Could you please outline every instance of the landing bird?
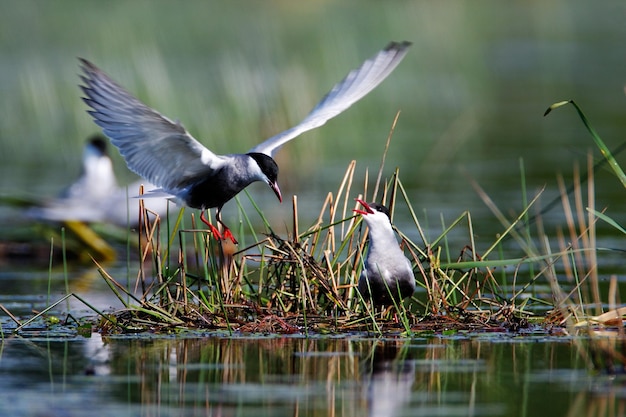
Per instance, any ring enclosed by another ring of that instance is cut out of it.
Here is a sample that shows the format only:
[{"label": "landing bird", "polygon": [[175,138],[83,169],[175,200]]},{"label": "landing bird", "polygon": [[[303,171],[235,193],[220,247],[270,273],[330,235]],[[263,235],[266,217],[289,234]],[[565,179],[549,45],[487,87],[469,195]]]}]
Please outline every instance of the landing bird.
[{"label": "landing bird", "polygon": [[[74,182],[67,187],[55,198],[42,202],[41,206],[31,208],[26,212],[29,217],[41,220],[54,221],[67,221],[74,220],[86,222],[103,222],[123,226],[130,224],[134,226],[138,220],[139,208],[139,200],[132,197],[138,192],[141,183],[146,188],[154,188],[154,186],[142,180],[129,185],[127,189],[118,185],[113,168],[112,162],[108,153],[106,139],[99,134],[90,138],[85,145],[83,150],[81,175]],[[144,204],[149,210],[163,216],[167,214],[167,200],[151,199]]]},{"label": "landing bird", "polygon": [[355,208],[354,212],[361,214],[369,229],[368,235],[369,239],[369,244],[364,266],[359,279],[358,289],[365,300],[372,300],[374,305],[387,305],[392,304],[394,300],[398,302],[412,295],[416,288],[416,285],[411,263],[405,256],[397,241],[392,227],[388,209],[384,206],[376,203],[367,203],[357,198],[357,202],[363,206],[363,210]]},{"label": "landing bird", "polygon": [[[93,64],[81,58],[83,74],[81,78],[84,83],[81,87],[86,96],[83,100],[92,110],[87,111],[119,150],[130,169],[159,187],[162,193],[175,197],[178,202],[202,211],[201,219],[210,229],[216,239],[228,238],[237,243],[229,229],[221,220],[221,212],[223,205],[254,181],[266,182],[282,203],[282,196],[277,182],[278,166],[272,157],[282,145],[305,132],[322,125],[348,108],[375,88],[392,72],[405,56],[411,43],[405,41],[398,43],[394,42],[352,71],[327,94],[299,124],[268,139],[243,154],[217,155],[201,144],[178,122],[173,121],[138,100]],[[223,238],[215,226],[211,225],[205,218],[205,210],[216,207],[216,219],[224,228]]]}]

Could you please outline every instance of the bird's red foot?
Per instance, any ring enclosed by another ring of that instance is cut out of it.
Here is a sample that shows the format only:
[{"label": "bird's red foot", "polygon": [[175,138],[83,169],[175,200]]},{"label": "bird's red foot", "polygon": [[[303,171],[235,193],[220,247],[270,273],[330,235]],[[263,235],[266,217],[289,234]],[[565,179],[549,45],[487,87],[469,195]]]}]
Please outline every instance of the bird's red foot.
[{"label": "bird's red foot", "polygon": [[223,237],[222,235],[216,226],[207,223],[208,226],[215,240],[219,241],[223,239]]},{"label": "bird's red foot", "polygon": [[222,240],[222,235],[217,228],[217,227],[212,224],[206,219],[204,210],[202,210],[201,213],[200,220],[209,227],[210,230],[214,238],[218,241]]},{"label": "bird's red foot", "polygon": [[234,245],[238,244],[238,242],[235,238],[230,230],[231,229],[225,228],[225,229],[223,233],[223,240],[230,239]]},{"label": "bird's red foot", "polygon": [[209,222],[208,221],[205,216],[205,211],[203,210],[200,217],[201,221],[206,224],[209,228],[215,240],[219,241],[229,239],[231,240],[233,244],[238,244],[237,240],[233,236],[231,230],[221,223],[224,227],[224,231],[222,235],[218,229],[218,228]]}]

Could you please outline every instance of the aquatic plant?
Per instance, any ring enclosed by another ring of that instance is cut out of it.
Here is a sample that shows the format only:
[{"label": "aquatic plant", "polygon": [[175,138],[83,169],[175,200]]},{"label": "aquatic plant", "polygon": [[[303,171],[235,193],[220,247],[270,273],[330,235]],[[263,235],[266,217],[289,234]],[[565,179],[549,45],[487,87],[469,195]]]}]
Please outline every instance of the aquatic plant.
[{"label": "aquatic plant", "polygon": [[[572,105],[600,151],[604,159],[595,164],[590,153],[588,158],[587,171],[587,178],[581,178],[580,169],[575,166],[575,182],[573,187],[574,205],[570,205],[569,192],[559,176],[559,183],[566,221],[566,229],[569,234],[570,243],[565,245],[565,232],[559,236],[559,246],[573,249],[569,257],[565,259],[568,280],[575,284],[568,294],[564,291],[556,277],[552,277],[551,283],[554,293],[558,294],[555,313],[552,317],[558,325],[566,325],[570,333],[588,336],[585,341],[577,341],[578,351],[587,361],[590,368],[612,374],[623,374],[626,370],[626,341],[623,318],[626,313],[626,309],[620,306],[620,299],[617,275],[611,275],[608,292],[604,300],[600,289],[599,268],[596,255],[599,250],[618,252],[625,252],[621,248],[597,248],[596,241],[598,219],[626,235],[626,230],[607,213],[607,209],[596,210],[594,194],[595,188],[594,173],[597,168],[603,165],[608,165],[622,185],[626,188],[626,175],[614,156],[623,146],[612,152],[593,127],[591,123],[577,103],[572,100],[566,100],[551,105],[543,115],[547,115],[553,110],[568,104]],[[587,182],[586,200],[582,185]]]},{"label": "aquatic plant", "polygon": [[[290,229],[286,236],[276,232],[249,194],[245,193],[267,230],[261,235],[255,230],[241,201],[237,200],[240,218],[237,235],[242,237],[239,248],[228,241],[215,241],[204,229],[197,229],[195,217],[191,215],[191,228],[185,228],[182,209],[173,223],[142,207],[139,222],[139,272],[132,287],[124,287],[94,259],[101,275],[125,308],[115,313],[96,312],[101,319],[98,328],[102,332],[178,331],[191,328],[248,332],[289,333],[370,331],[376,333],[454,332],[461,330],[519,330],[535,323],[572,332],[583,323],[604,323],[621,317],[618,309],[603,313],[596,259],[595,228],[598,218],[619,227],[607,214],[594,209],[593,198],[595,166],[589,158],[586,205],[577,168],[575,186],[568,190],[560,177],[561,203],[566,221],[565,230],[557,230],[555,239],[544,228],[539,204],[543,191],[527,196],[523,163],[520,164],[523,205],[518,213],[508,216],[502,213],[485,191],[473,180],[472,185],[502,226],[502,230],[487,248],[478,247],[473,237],[478,228],[469,212],[464,212],[451,222],[441,216],[440,234],[431,239],[432,227],[423,227],[403,185],[399,169],[384,180],[385,159],[397,120],[396,115],[371,192],[369,170],[365,169],[363,186],[356,186],[357,165],[355,160],[349,164],[335,192],[329,192],[315,221],[304,229],[301,224],[297,196],[293,197]],[[376,309],[363,299],[356,288],[367,245],[366,227],[352,211],[357,205],[355,198],[381,202],[389,207],[392,219],[396,211],[407,213],[415,229],[396,230],[402,248],[412,261],[419,290],[409,299],[383,309]],[[453,234],[462,247],[452,247],[450,238]],[[612,287],[612,305],[616,304],[615,281]],[[574,206],[568,200],[573,192]]]},{"label": "aquatic plant", "polygon": [[[158,330],[187,327],[269,332],[334,332],[360,330],[405,332],[451,329],[517,328],[527,326],[527,317],[533,314],[514,302],[519,295],[509,296],[493,271],[505,265],[521,265],[545,260],[539,255],[526,259],[488,259],[504,238],[515,231],[510,226],[487,251],[479,251],[473,239],[474,226],[469,212],[463,213],[448,226],[442,218],[442,233],[433,240],[428,239],[403,186],[398,169],[384,182],[385,156],[390,144],[396,117],[385,148],[373,191],[369,193],[369,171],[365,170],[365,180],[361,190],[355,185],[356,161],[350,163],[336,191],[328,193],[316,221],[305,230],[301,230],[297,195],[292,200],[291,230],[286,238],[273,231],[253,200],[247,195],[266,225],[265,237],[258,238],[240,204],[240,236],[254,236],[255,242],[238,249],[228,242],[211,240],[205,230],[197,230],[193,219],[191,229],[179,229],[181,216],[172,228],[167,227],[167,243],[161,242],[162,219],[146,212],[140,222],[142,238],[141,265],[153,264],[152,274],[141,269],[134,290],[124,289],[101,267],[101,273],[127,308],[115,316],[131,329]],[[397,230],[402,246],[413,262],[420,291],[408,300],[377,312],[355,289],[367,244],[365,225],[351,212],[357,205],[355,198],[386,203],[392,215],[400,205],[410,216],[421,242],[411,239],[407,230]],[[447,240],[447,234],[460,229],[467,234],[466,243],[453,258]],[[115,331],[110,321],[105,321],[103,331]]]}]

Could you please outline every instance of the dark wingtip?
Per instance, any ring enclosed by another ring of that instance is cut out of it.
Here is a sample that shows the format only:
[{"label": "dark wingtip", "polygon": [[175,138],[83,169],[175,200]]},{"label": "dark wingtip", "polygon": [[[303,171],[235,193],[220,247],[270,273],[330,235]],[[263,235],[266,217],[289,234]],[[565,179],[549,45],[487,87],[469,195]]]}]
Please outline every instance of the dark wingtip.
[{"label": "dark wingtip", "polygon": [[78,57],[80,64],[80,69],[83,71],[84,75],[79,74],[80,78],[86,83],[97,74],[103,72],[99,68],[90,61],[82,57]]},{"label": "dark wingtip", "polygon": [[93,73],[99,69],[89,61],[81,57],[76,57],[80,62],[80,67],[84,74],[78,74],[78,76],[84,85],[78,84],[83,93],[89,96],[89,91],[91,86]]},{"label": "dark wingtip", "polygon": [[412,42],[408,41],[404,40],[406,41],[399,41],[401,42],[394,41],[390,42],[385,48],[386,51],[393,50],[402,51],[406,49],[412,45]]},{"label": "dark wingtip", "polygon": [[78,61],[79,60],[81,68],[84,70],[91,70],[96,69],[95,65],[88,60],[84,58],[80,57],[77,57]]}]

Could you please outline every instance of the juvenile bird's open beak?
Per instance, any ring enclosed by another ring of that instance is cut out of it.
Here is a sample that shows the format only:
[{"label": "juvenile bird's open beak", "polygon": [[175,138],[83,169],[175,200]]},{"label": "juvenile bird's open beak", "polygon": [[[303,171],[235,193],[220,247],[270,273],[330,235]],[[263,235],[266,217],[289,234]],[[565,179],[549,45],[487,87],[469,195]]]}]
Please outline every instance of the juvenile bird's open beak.
[{"label": "juvenile bird's open beak", "polygon": [[271,189],[272,189],[279,200],[280,203],[282,203],[282,197],[281,192],[278,186],[278,184],[279,183],[275,182],[268,181],[268,184]]},{"label": "juvenile bird's open beak", "polygon": [[366,202],[360,199],[354,199],[363,206],[365,210],[355,209],[352,211],[354,212],[362,215],[373,214],[374,212]]}]

